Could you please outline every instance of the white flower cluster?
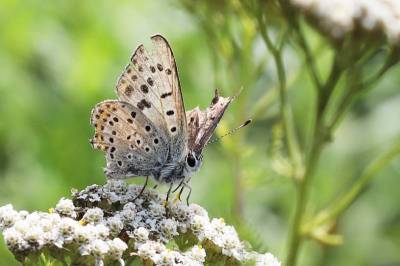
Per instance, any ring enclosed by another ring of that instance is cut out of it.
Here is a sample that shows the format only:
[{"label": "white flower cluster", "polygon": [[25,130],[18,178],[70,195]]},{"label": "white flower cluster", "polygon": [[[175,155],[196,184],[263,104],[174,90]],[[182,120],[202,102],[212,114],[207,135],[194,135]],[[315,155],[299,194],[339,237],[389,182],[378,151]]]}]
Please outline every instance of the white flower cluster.
[{"label": "white flower cluster", "polygon": [[[256,265],[277,266],[281,264],[270,254],[260,254],[245,250],[244,244],[240,241],[234,228],[226,224],[223,219],[209,219],[207,211],[195,203],[188,206],[179,202],[175,203],[169,202],[166,207],[161,196],[152,190],[145,190],[141,196],[136,198],[140,190],[139,186],[133,185],[128,186],[122,181],[109,181],[105,186],[92,185],[82,191],[73,193],[73,200],[62,198],[50,213],[38,212],[15,211],[11,205],[0,207],[0,228],[7,246],[13,253],[17,259],[23,262],[30,254],[44,252],[55,258],[68,257],[74,263],[82,265],[102,265],[117,261],[123,266],[127,260],[140,260],[147,265],[203,265],[212,259],[242,263],[252,260]],[[167,243],[174,246],[174,250],[166,247]]]},{"label": "white flower cluster", "polygon": [[400,1],[396,0],[291,0],[292,4],[302,9],[305,13],[317,19],[320,27],[330,34],[334,38],[339,39],[343,38],[345,34],[353,31],[376,32],[380,32],[384,34],[392,44],[400,44]]},{"label": "white flower cluster", "polygon": [[233,257],[239,261],[250,259],[248,257],[249,254],[243,249],[245,248],[239,239],[235,230],[232,226],[226,225],[223,219],[214,219],[210,222],[209,218],[206,216],[196,215],[191,218],[191,228],[192,232],[196,235],[199,240],[206,243],[210,243],[221,249],[222,254]]},{"label": "white flower cluster", "polygon": [[178,251],[167,249],[165,246],[158,242],[149,240],[143,243],[139,243],[137,246],[137,254],[142,260],[150,262],[156,265],[163,265],[167,266],[180,265],[192,265],[190,266],[204,265],[205,260],[206,256],[206,251],[202,247],[198,246],[194,246],[189,250],[183,253]]},{"label": "white flower cluster", "polygon": [[103,214],[102,209],[90,209],[85,213],[89,214],[92,219],[88,224],[72,219],[76,217],[75,208],[71,200],[61,199],[54,212],[49,213],[41,212],[37,212],[29,213],[25,211],[16,212],[11,205],[0,207],[0,222],[3,233],[4,239],[8,248],[16,255],[17,259],[22,259],[26,256],[35,252],[50,248],[58,248],[61,253],[63,248],[77,247],[76,257],[90,255],[95,261],[100,262],[104,260],[111,260],[116,261],[121,260],[123,252],[128,248],[127,244],[118,238],[110,238],[110,230],[100,218]]}]

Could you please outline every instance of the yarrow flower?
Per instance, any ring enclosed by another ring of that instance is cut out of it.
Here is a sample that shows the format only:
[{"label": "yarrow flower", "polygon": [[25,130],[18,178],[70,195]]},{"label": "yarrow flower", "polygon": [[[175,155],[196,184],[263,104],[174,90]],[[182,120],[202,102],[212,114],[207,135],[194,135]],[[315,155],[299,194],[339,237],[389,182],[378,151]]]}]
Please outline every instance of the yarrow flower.
[{"label": "yarrow flower", "polygon": [[9,204],[2,207],[0,207],[0,229],[3,229],[11,226],[18,220],[19,216],[18,212],[16,212],[13,208],[11,204]]},{"label": "yarrow flower", "polygon": [[94,233],[93,226],[87,225],[89,226],[77,226],[74,231],[74,241],[78,244],[83,245],[88,244],[95,239]]},{"label": "yarrow flower", "polygon": [[171,237],[178,234],[177,229],[177,223],[172,219],[166,219],[162,221],[161,226],[161,230],[164,236],[165,235]]},{"label": "yarrow flower", "polygon": [[99,223],[103,218],[103,211],[99,208],[95,207],[97,208],[88,209],[86,213],[84,214],[83,219],[85,222],[90,223]]},{"label": "yarrow flower", "polygon": [[139,246],[137,254],[144,260],[148,260],[153,258],[156,254],[156,251],[153,242],[148,242]]},{"label": "yarrow flower", "polygon": [[[24,263],[25,258],[31,254],[48,254],[55,258],[70,257],[72,264],[87,265],[107,265],[117,262],[123,266],[126,260],[140,260],[147,265],[204,265],[208,258],[224,261],[229,260],[238,264],[256,260],[257,265],[276,266],[280,264],[271,254],[259,254],[245,249],[233,226],[227,225],[223,219],[209,219],[207,211],[199,205],[193,204],[187,206],[181,203],[168,203],[165,207],[161,196],[152,190],[145,190],[141,196],[137,198],[141,188],[135,185],[127,185],[120,181],[109,181],[105,186],[92,185],[79,192],[74,191],[72,200],[61,198],[51,213],[17,211],[10,205],[0,207],[0,229],[3,233],[5,243],[18,260]],[[167,248],[166,244],[174,240],[177,246],[184,245],[183,251]]]},{"label": "yarrow flower", "polygon": [[162,252],[159,257],[158,260],[156,260],[157,265],[164,266],[174,266],[175,264],[175,257],[177,257],[175,253],[169,250],[165,250],[167,251]]},{"label": "yarrow flower", "polygon": [[91,254],[96,258],[102,258],[107,254],[109,250],[109,246],[108,245],[105,241],[99,239],[95,239],[90,245],[90,247],[89,249]]},{"label": "yarrow flower", "polygon": [[368,33],[379,32],[386,36],[389,41],[394,44],[400,44],[400,1],[396,0],[291,0],[292,4],[301,9],[306,16],[318,19],[317,25],[334,38],[339,39],[343,38],[347,33],[360,31]]},{"label": "yarrow flower", "polygon": [[205,261],[206,253],[204,249],[197,245],[194,245],[191,250],[187,252],[186,253],[187,256],[193,260],[198,262],[200,263],[204,263]]},{"label": "yarrow flower", "polygon": [[62,237],[63,237],[66,239],[72,239],[72,236],[75,234],[76,230],[79,226],[78,227],[78,222],[70,218],[63,218],[58,224],[59,231]]},{"label": "yarrow flower", "polygon": [[57,204],[55,208],[55,211],[61,215],[73,218],[76,218],[76,214],[74,208],[75,208],[73,204],[72,200],[63,198],[61,198],[59,202]]},{"label": "yarrow flower", "polygon": [[3,234],[4,239],[7,246],[11,251],[19,250],[23,250],[27,248],[28,247],[28,243],[23,239],[23,235],[15,229],[13,228],[9,228],[4,231]]},{"label": "yarrow flower", "polygon": [[281,266],[281,264],[276,257],[275,257],[270,253],[266,253],[264,254],[256,254],[254,255],[256,259],[255,260],[255,265],[258,266],[266,266],[264,265],[273,266]]},{"label": "yarrow flower", "polygon": [[124,225],[120,217],[119,216],[116,216],[108,218],[106,223],[110,231],[110,234],[114,236],[117,236],[122,230],[124,226]]},{"label": "yarrow flower", "polygon": [[133,236],[136,241],[140,243],[143,243],[147,241],[148,239],[149,234],[148,230],[143,227],[138,227],[140,228],[135,229]]},{"label": "yarrow flower", "polygon": [[109,247],[108,256],[112,259],[119,260],[122,256],[124,252],[128,247],[128,245],[120,239],[119,238],[115,238],[115,239],[107,241],[107,243]]}]

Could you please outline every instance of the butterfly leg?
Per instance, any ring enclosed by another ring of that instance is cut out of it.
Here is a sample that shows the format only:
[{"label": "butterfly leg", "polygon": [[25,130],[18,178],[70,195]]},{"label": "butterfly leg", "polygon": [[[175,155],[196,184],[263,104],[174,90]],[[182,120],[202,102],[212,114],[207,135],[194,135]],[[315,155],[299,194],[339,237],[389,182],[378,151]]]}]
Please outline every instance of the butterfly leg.
[{"label": "butterfly leg", "polygon": [[167,193],[166,200],[164,202],[164,206],[166,210],[166,216],[168,217],[169,215],[168,202],[170,194],[172,189],[173,184],[171,181],[171,184]]},{"label": "butterfly leg", "polygon": [[181,201],[181,198],[180,198],[184,188],[183,182],[184,184],[184,180],[182,180],[179,184],[172,192],[172,193],[176,192],[179,188],[181,188],[179,192],[180,193],[177,193],[173,202],[174,204],[179,201]]},{"label": "butterfly leg", "polygon": [[186,183],[184,183],[184,187],[188,188],[189,190],[189,192],[187,196],[186,201],[186,202],[189,207],[189,199],[191,195],[192,191],[192,190],[191,186]]},{"label": "butterfly leg", "polygon": [[181,194],[182,194],[185,187],[184,185],[183,185],[177,196],[177,198],[180,202],[181,200]]},{"label": "butterfly leg", "polygon": [[172,188],[173,184],[172,181],[169,188],[169,189],[167,193],[166,200],[165,201],[165,205],[167,205]]},{"label": "butterfly leg", "polygon": [[191,187],[188,183],[190,181],[190,177],[185,183],[183,180],[182,185],[183,185],[179,193],[178,194],[179,201],[180,199],[181,201],[180,197],[184,189],[184,188],[188,188],[189,192],[187,196],[186,201],[186,202],[189,207],[189,199],[190,197],[192,192],[192,188]]},{"label": "butterfly leg", "polygon": [[181,201],[181,194],[182,194],[185,187],[185,184],[186,183],[190,181],[191,177],[188,178],[186,182],[185,181],[185,180],[184,176],[182,180],[179,184],[173,191],[173,193],[177,191],[180,187],[181,188],[179,192],[176,196],[174,200],[174,202],[175,204],[178,200]]},{"label": "butterfly leg", "polygon": [[174,193],[183,185],[183,183],[184,181],[185,180],[181,181],[177,187],[171,192]]},{"label": "butterfly leg", "polygon": [[134,201],[141,196],[145,189],[148,183],[148,178],[149,178],[147,175],[145,182],[145,183],[142,188],[138,195],[132,200]]}]

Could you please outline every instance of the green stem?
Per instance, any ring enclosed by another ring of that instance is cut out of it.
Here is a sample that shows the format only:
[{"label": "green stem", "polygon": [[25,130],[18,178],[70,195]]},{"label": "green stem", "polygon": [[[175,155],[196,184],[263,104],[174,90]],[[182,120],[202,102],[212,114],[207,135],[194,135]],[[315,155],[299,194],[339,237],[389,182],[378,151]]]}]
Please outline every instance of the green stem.
[{"label": "green stem", "polygon": [[334,128],[342,118],[348,109],[351,104],[358,95],[375,86],[378,81],[382,78],[384,74],[392,68],[398,61],[398,50],[393,50],[388,56],[386,60],[384,65],[371,77],[366,81],[362,81],[349,87],[346,94],[343,99],[340,103],[330,122],[328,123],[327,127],[327,131],[331,131],[335,129]]},{"label": "green stem", "polygon": [[314,229],[328,222],[338,218],[343,212],[349,208],[352,204],[360,195],[365,189],[375,175],[385,167],[395,158],[400,154],[400,141],[394,146],[392,147],[386,152],[376,160],[367,168],[362,176],[356,181],[348,192],[342,197],[328,208],[320,212],[313,221],[308,224],[304,227],[304,232],[308,233]]},{"label": "green stem", "polygon": [[399,61],[399,51],[396,49],[392,49],[392,50],[389,54],[383,66],[371,77],[365,81],[364,81],[362,85],[359,86],[364,87],[367,89],[370,88],[377,83],[384,74]]},{"label": "green stem", "polygon": [[302,239],[302,235],[301,228],[303,223],[304,213],[306,209],[306,206],[311,179],[314,174],[315,169],[319,159],[321,151],[323,147],[321,139],[319,136],[321,135],[321,117],[323,116],[318,115],[316,119],[314,130],[314,135],[310,150],[308,159],[303,178],[299,180],[299,185],[297,191],[297,197],[294,217],[289,238],[289,242],[288,253],[285,265],[290,266],[296,265],[298,253]]},{"label": "green stem", "polygon": [[289,22],[290,26],[294,31],[296,35],[298,43],[304,54],[306,62],[307,69],[309,70],[311,77],[318,92],[321,91],[322,84],[320,80],[315,61],[308,43],[305,37],[299,22],[298,17],[296,15],[296,11],[289,2],[288,0],[281,0],[282,10],[283,10],[283,14]]},{"label": "green stem", "polygon": [[[268,112],[268,108],[272,106],[278,96],[278,86],[274,85],[274,86],[268,89],[267,90],[264,95],[259,98],[250,112],[252,119],[256,120],[264,114]],[[303,76],[304,72],[307,71],[307,68],[300,68],[300,69],[286,78],[287,82],[286,89],[289,90],[292,86],[298,79],[298,78]],[[263,62],[256,68],[258,69],[256,77],[257,78],[260,76],[259,71],[264,71],[265,62]],[[321,53],[322,49],[317,49],[316,56],[317,56]],[[280,51],[283,48],[279,48]],[[304,61],[303,64],[307,62]]]},{"label": "green stem", "polygon": [[302,160],[299,146],[297,140],[296,134],[294,131],[294,126],[291,118],[290,111],[287,101],[286,90],[287,90],[286,75],[283,61],[282,57],[281,50],[276,48],[272,42],[269,36],[266,28],[266,24],[263,20],[263,17],[261,13],[258,13],[257,16],[258,22],[260,29],[261,35],[264,41],[274,60],[277,72],[279,83],[278,92],[279,90],[280,110],[280,114],[285,134],[290,158],[293,165],[293,176],[295,177],[301,168]]},{"label": "green stem", "polygon": [[307,42],[305,39],[300,27],[297,23],[296,21],[297,26],[296,24],[295,30],[297,33],[299,43],[304,53],[304,54],[307,64],[309,70],[314,83],[316,88],[321,91],[321,84],[320,80],[311,51]]},{"label": "green stem", "polygon": [[335,110],[337,110],[333,116],[330,123],[328,123],[327,127],[327,131],[332,132],[336,126],[342,118],[345,113],[350,106],[353,101],[356,94],[357,94],[355,90],[348,90],[348,92],[342,101],[339,105],[339,107]]},{"label": "green stem", "polygon": [[324,113],[327,108],[333,92],[342,74],[343,73],[341,68],[340,68],[338,56],[336,55],[333,61],[330,73],[325,84],[321,89],[319,96],[320,97],[319,102],[318,110],[320,113]]},{"label": "green stem", "polygon": [[[314,124],[313,133],[310,139],[306,158],[308,158],[303,178],[299,180],[299,185],[297,191],[297,199],[293,223],[289,237],[289,244],[286,262],[286,266],[291,266],[296,265],[298,253],[303,239],[302,228],[304,216],[306,209],[310,185],[313,176],[322,150],[328,138],[327,137],[331,135],[331,131],[327,130],[324,123],[324,117],[327,110],[327,106],[334,90],[343,72],[339,65],[336,57],[335,56],[328,78],[322,87],[319,83],[319,80],[317,76],[314,77],[315,85],[317,87],[316,112],[316,116]],[[316,75],[316,72],[311,71],[312,75]],[[313,62],[311,57],[308,62]],[[304,54],[308,54],[306,50]]]}]

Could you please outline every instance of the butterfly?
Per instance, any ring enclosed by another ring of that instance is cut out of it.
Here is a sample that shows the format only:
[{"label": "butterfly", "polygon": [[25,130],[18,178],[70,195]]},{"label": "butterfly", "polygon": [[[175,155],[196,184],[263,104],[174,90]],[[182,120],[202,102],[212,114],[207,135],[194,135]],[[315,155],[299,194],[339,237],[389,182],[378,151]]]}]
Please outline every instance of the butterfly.
[{"label": "butterfly", "polygon": [[171,48],[166,39],[160,35],[151,36],[153,46],[151,51],[147,51],[143,45],[138,46],[117,82],[116,87],[117,100],[108,100],[98,103],[92,111],[90,122],[95,128],[95,134],[90,142],[94,148],[102,150],[105,154],[107,163],[104,172],[109,179],[121,179],[139,176],[146,176],[146,183],[149,176],[159,183],[170,184],[170,191],[174,183],[186,184],[185,180],[189,179],[192,173],[198,171],[202,163],[202,151],[209,141],[216,127],[233,98],[219,96],[217,90],[207,110],[201,110],[197,107],[185,113],[184,103],[175,59]]}]

